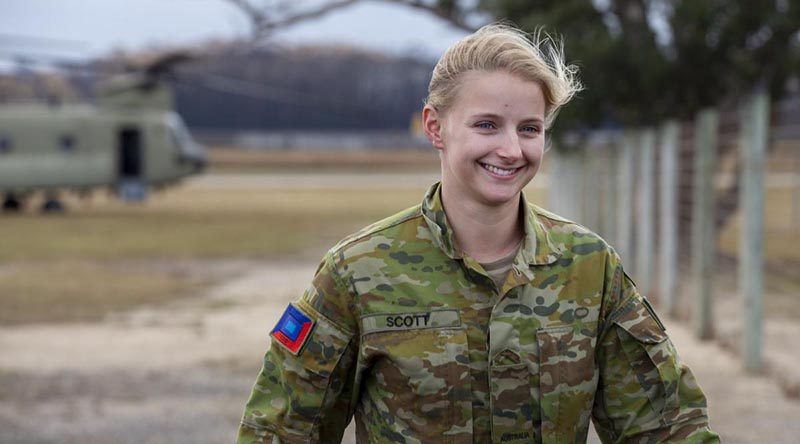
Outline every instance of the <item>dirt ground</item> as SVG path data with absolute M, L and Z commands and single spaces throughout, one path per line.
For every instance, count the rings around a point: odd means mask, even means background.
M 0 328 L 0 443 L 213 443 L 234 442 L 238 421 L 268 341 L 268 333 L 288 301 L 296 297 L 308 283 L 316 264 L 308 262 L 296 263 L 221 261 L 210 265 L 221 268 L 231 278 L 197 298 L 181 300 L 159 309 L 142 309 L 108 318 L 100 323 L 60 325 L 34 325 Z M 668 329 L 684 360 L 692 367 L 709 397 L 712 425 L 727 443 L 796 443 L 800 432 L 800 402 L 785 398 L 776 382 L 767 377 L 746 375 L 735 356 L 714 344 L 695 341 L 685 326 L 669 323 Z M 345 442 L 354 442 L 350 435 Z

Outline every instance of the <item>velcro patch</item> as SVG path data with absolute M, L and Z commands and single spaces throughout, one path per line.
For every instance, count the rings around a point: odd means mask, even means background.
M 299 353 L 310 334 L 311 330 L 314 325 L 314 321 L 307 316 L 292 304 L 289 304 L 276 326 L 272 331 L 270 335 L 278 342 L 295 355 Z

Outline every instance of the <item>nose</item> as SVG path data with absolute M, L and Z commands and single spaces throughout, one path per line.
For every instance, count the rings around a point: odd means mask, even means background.
M 522 158 L 523 156 L 522 148 L 520 138 L 516 131 L 510 131 L 505 133 L 505 136 L 496 150 L 497 155 L 501 158 L 510 162 L 516 161 Z

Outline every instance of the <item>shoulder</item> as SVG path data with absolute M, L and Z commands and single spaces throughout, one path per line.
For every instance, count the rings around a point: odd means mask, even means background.
M 418 226 L 425 224 L 421 210 L 422 205 L 418 204 L 367 226 L 344 238 L 329 250 L 328 254 L 334 258 L 341 258 L 345 256 L 351 256 L 356 253 L 361 254 L 368 253 L 372 250 L 387 250 L 391 247 L 396 247 L 395 243 L 399 241 L 403 243 L 415 239 L 419 234 Z
M 562 253 L 584 254 L 594 252 L 599 252 L 616 255 L 615 251 L 611 245 L 599 235 L 588 228 L 576 222 L 546 210 L 534 204 L 528 203 L 529 211 L 535 215 L 536 219 L 549 241 L 555 244 Z

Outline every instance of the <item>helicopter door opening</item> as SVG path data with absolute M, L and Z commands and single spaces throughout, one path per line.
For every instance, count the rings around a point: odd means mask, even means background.
M 133 128 L 129 127 L 120 129 L 118 133 L 118 168 L 119 180 L 117 192 L 121 199 L 128 201 L 141 201 L 145 199 L 146 195 L 146 187 L 143 178 L 143 150 L 141 132 L 138 128 Z

